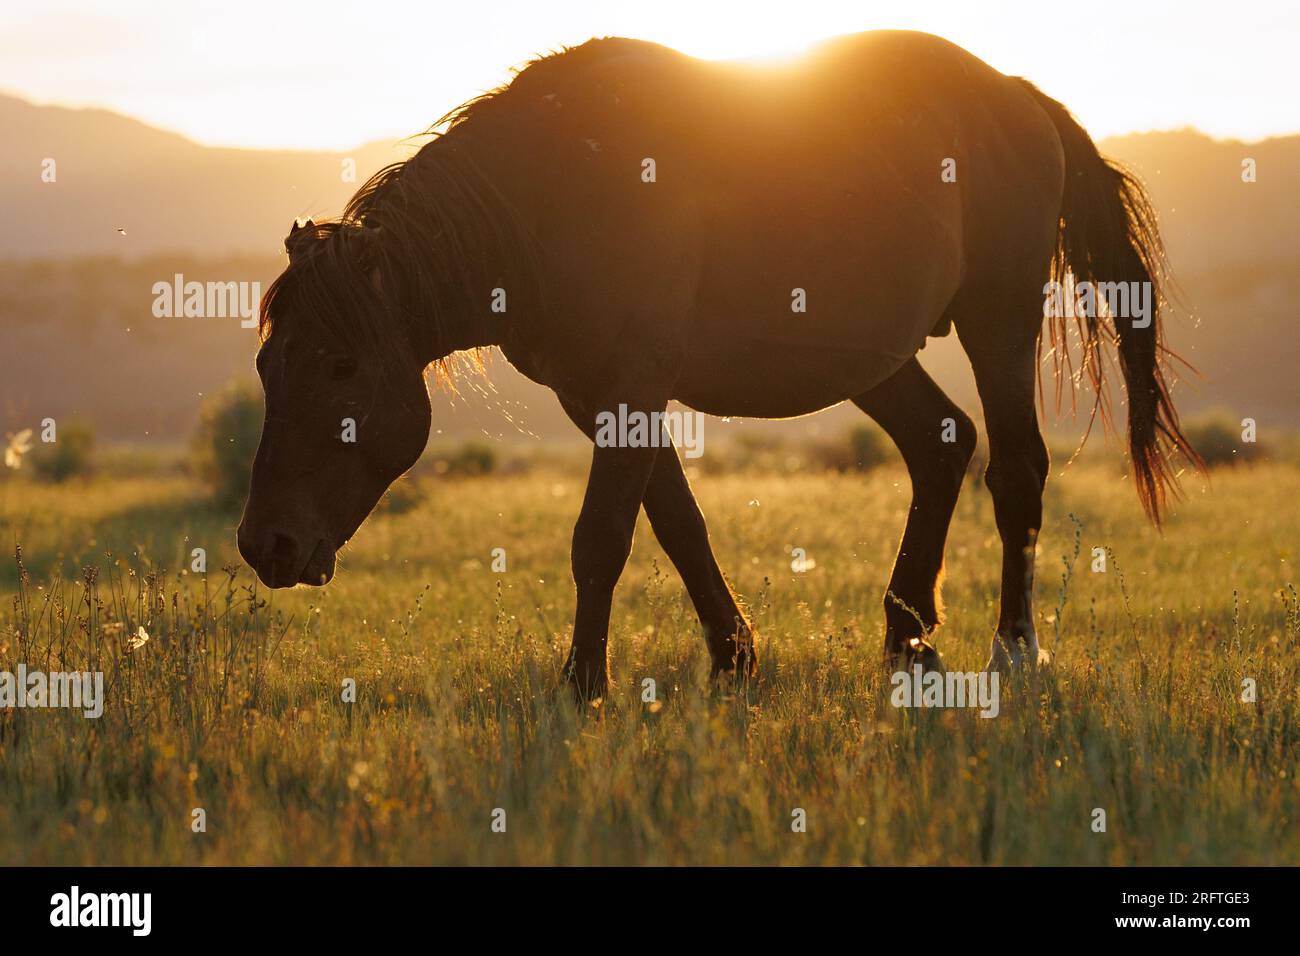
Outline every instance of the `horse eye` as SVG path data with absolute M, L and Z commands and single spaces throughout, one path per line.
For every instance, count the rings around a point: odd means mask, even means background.
M 345 379 L 353 375 L 357 371 L 358 364 L 356 358 L 346 357 L 336 359 L 333 365 L 332 372 L 332 379 L 339 380 Z

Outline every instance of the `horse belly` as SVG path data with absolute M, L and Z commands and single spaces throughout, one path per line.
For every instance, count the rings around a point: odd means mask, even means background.
M 861 394 L 885 380 L 916 354 L 937 324 L 960 283 L 961 255 L 958 232 L 935 208 L 883 196 L 845 195 L 853 190 L 834 189 L 785 208 L 757 204 L 748 208 L 758 212 L 718 216 L 711 225 L 708 260 L 701 281 L 678 398 L 687 404 L 710 413 L 785 418 L 815 411 Z
M 863 393 L 888 378 L 914 354 L 889 353 L 875 349 L 829 349 L 806 345 L 777 350 L 751 340 L 734 340 L 726 348 L 697 350 L 690 356 L 672 397 L 692 408 L 713 415 L 762 418 L 791 418 L 819 411 Z

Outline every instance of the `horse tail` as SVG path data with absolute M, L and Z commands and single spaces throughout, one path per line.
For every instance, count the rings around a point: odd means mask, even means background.
M 1075 317 L 1083 348 L 1081 364 L 1091 378 L 1104 424 L 1110 421 L 1103 383 L 1103 342 L 1115 346 L 1127 394 L 1129 452 L 1139 499 L 1152 522 L 1158 526 L 1167 499 L 1180 493 L 1172 459 L 1178 453 L 1199 469 L 1204 464 L 1181 431 L 1166 376 L 1167 359 L 1172 355 L 1164 343 L 1162 279 L 1167 269 L 1154 206 L 1136 175 L 1101 156 L 1091 138 L 1064 106 L 1021 79 L 1055 127 L 1065 154 L 1065 180 L 1057 244 L 1051 267 L 1051 279 L 1071 297 L 1077 283 L 1085 281 L 1118 295 L 1120 288 L 1146 290 L 1149 311 L 1138 318 L 1115 315 L 1114 298 L 1107 297 L 1108 309 L 1092 308 L 1089 315 Z M 1059 397 L 1062 376 L 1070 374 L 1066 336 L 1069 310 L 1058 309 L 1050 327 Z

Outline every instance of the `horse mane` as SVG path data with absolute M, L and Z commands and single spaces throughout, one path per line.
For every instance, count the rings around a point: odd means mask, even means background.
M 413 341 L 431 338 L 440 353 L 444 342 L 452 346 L 430 365 L 440 383 L 454 388 L 451 356 L 470 316 L 494 318 L 489 309 L 493 288 L 506 288 L 512 302 L 539 292 L 539 245 L 517 210 L 475 160 L 473 148 L 475 121 L 507 92 L 515 80 L 465 102 L 439 119 L 423 134 L 434 137 L 409 159 L 388 165 L 370 177 L 351 198 L 340 216 L 296 228 L 286 241 L 291 263 L 263 295 L 259 315 L 259 336 L 264 342 L 287 314 L 306 314 L 346 343 L 376 346 L 382 356 L 394 332 L 410 335 Z M 468 354 L 470 366 L 482 369 L 481 349 L 474 348 Z M 533 61 L 518 71 L 514 79 L 530 68 L 561 56 L 555 54 Z

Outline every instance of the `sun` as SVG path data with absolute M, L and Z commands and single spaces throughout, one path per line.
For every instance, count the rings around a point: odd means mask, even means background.
M 799 56 L 820 41 L 837 35 L 873 29 L 881 26 L 859 11 L 821 10 L 810 16 L 803 14 L 786 17 L 727 17 L 724 11 L 715 16 L 682 4 L 673 8 L 678 16 L 660 18 L 643 37 L 672 47 L 690 55 L 706 59 L 775 63 Z

